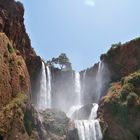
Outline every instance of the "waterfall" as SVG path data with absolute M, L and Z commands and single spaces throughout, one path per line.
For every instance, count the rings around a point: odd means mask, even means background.
M 77 128 L 79 137 L 79 140 L 102 140 L 102 134 L 100 125 L 98 119 L 96 119 L 97 116 L 98 104 L 95 103 L 94 102 L 93 107 L 91 111 L 91 113 L 89 117 L 89 120 L 77 120 L 73 121 L 75 122 L 75 127 Z
M 47 84 L 46 71 L 44 62 L 42 61 L 41 75 L 40 84 L 40 89 L 38 99 L 38 104 L 37 105 L 39 109 L 44 109 L 42 110 L 46 109 L 47 105 Z
M 81 105 L 81 85 L 80 78 L 80 74 L 81 73 L 77 72 L 75 74 L 75 91 L 77 95 L 77 98 L 78 102 L 77 100 L 78 103 L 76 104 Z
M 101 128 L 99 122 L 99 120 L 95 118 L 97 118 L 97 116 L 98 104 L 94 103 L 93 104 L 93 108 L 92 106 L 91 112 L 89 116 L 89 119 L 85 120 L 78 120 L 79 117 L 77 116 L 79 115 L 78 112 L 84 105 L 82 105 L 81 100 L 81 95 L 82 97 L 81 92 L 82 92 L 81 90 L 80 73 L 76 72 L 75 75 L 75 93 L 78 95 L 74 96 L 77 98 L 77 105 L 72 106 L 68 112 L 67 111 L 67 116 L 71 118 L 72 120 L 73 118 L 73 114 L 76 113 L 77 113 L 75 118 L 74 116 L 74 120 L 75 128 L 77 128 L 78 132 L 79 140 L 102 140 L 102 135 Z M 83 87 L 81 88 L 84 88 L 85 80 L 86 72 L 86 70 L 83 74 L 83 82 L 84 84 L 82 84 Z M 100 67 L 99 69 L 99 75 L 100 73 Z
M 51 72 L 49 66 L 46 67 L 47 71 L 47 75 L 48 79 L 47 86 L 47 108 L 51 108 Z
M 98 105 L 99 104 L 93 103 L 93 107 L 90 114 L 89 119 L 90 120 L 98 118 L 97 117 Z
M 75 125 L 78 131 L 79 139 L 80 140 L 102 140 L 102 134 L 99 122 L 96 118 L 96 120 L 75 120 Z
M 45 110 L 47 108 L 51 108 L 51 72 L 49 67 L 47 66 L 46 68 L 44 62 L 42 61 L 41 75 L 40 84 L 40 90 L 38 96 L 38 101 L 37 105 L 39 109 Z M 47 76 L 46 73 L 46 69 L 47 71 Z
M 86 71 L 87 73 L 86 69 L 83 73 L 82 86 L 82 96 L 83 96 L 86 90 L 86 85 L 85 87 L 86 83 L 85 85 L 86 81 Z M 83 98 L 82 99 L 83 101 Z
M 68 112 L 67 111 L 67 116 L 71 118 L 72 118 L 73 114 L 77 111 L 82 107 L 81 104 L 81 86 L 80 77 L 80 73 L 79 72 L 75 72 L 75 89 L 76 99 L 75 97 L 76 101 L 76 105 L 71 106 Z
M 96 88 L 97 100 L 98 102 L 102 93 L 103 81 L 102 74 L 103 76 L 102 72 L 103 72 L 104 65 L 102 61 L 100 61 L 99 64 L 96 78 L 97 87 Z

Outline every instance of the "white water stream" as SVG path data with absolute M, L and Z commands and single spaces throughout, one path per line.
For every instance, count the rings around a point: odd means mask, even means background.
M 45 110 L 47 108 L 51 108 L 51 72 L 49 67 L 47 66 L 46 68 L 44 62 L 42 61 L 41 75 L 40 86 L 40 90 L 38 96 L 38 100 L 37 107 L 42 110 Z M 46 73 L 46 69 L 47 71 L 47 76 Z
M 77 116 L 75 121 L 74 119 L 75 127 L 77 128 L 78 132 L 79 140 L 102 140 L 102 134 L 100 125 L 98 119 L 96 119 L 97 117 L 98 104 L 95 104 L 94 102 L 93 107 L 89 116 L 89 119 L 87 120 L 80 120 L 76 119 L 78 118 Z M 72 117 L 74 113 L 78 111 L 83 105 L 81 105 L 81 86 L 80 77 L 80 73 L 75 73 L 75 91 L 77 95 L 76 98 L 77 96 L 77 104 L 78 105 L 72 106 L 67 114 L 67 116 L 71 118 L 72 119 L 73 119 Z M 84 73 L 84 80 L 86 75 Z

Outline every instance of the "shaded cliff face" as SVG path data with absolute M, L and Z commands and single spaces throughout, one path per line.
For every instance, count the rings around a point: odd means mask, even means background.
M 19 55 L 18 55 L 17 51 L 13 48 L 11 43 L 8 38 L 4 33 L 0 33 L 0 63 L 1 67 L 0 72 L 0 136 L 5 140 L 20 140 L 27 139 L 28 137 L 24 127 L 23 120 L 24 112 L 29 98 L 31 93 L 30 92 L 30 82 L 28 73 L 26 65 L 23 58 Z
M 35 52 L 31 46 L 30 40 L 27 33 L 26 32 L 24 24 L 24 17 L 23 19 L 24 14 L 24 10 L 23 6 L 20 2 L 16 2 L 13 0 L 1 0 L 0 3 L 0 32 L 4 32 L 6 34 L 10 41 L 13 47 L 18 50 L 18 52 L 24 59 L 26 63 L 31 80 L 32 87 L 34 87 L 36 83 L 37 76 L 40 70 L 41 66 L 41 60 L 39 56 L 37 56 Z
M 140 38 L 138 38 L 131 41 L 121 45 L 122 44 L 117 44 L 112 46 L 110 50 L 105 54 L 101 55 L 101 60 L 105 61 L 108 65 L 109 69 L 111 73 L 111 77 L 112 81 L 115 81 L 120 80 L 121 77 L 126 76 L 131 73 L 139 69 L 140 67 Z
M 134 73 L 129 75 L 129 76 L 122 78 L 121 82 L 113 83 L 108 91 L 107 95 L 104 97 L 103 98 L 100 103 L 99 110 L 98 114 L 102 122 L 102 126 L 104 133 L 104 140 L 136 140 L 140 139 L 140 91 L 140 71 L 138 71 Z
M 75 104 L 75 86 L 74 71 L 61 71 L 60 69 L 54 68 L 50 71 L 52 71 L 52 104 L 53 102 L 52 106 L 55 108 L 57 108 L 67 112 L 69 108 L 69 107 Z

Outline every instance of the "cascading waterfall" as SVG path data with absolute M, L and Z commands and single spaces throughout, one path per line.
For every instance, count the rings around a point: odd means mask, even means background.
M 96 119 L 97 117 L 98 104 L 94 103 L 93 106 L 92 111 L 91 109 L 91 114 L 89 115 L 89 119 L 87 120 L 78 120 L 78 117 L 76 117 L 74 121 L 75 125 L 76 129 L 77 127 L 78 132 L 79 140 L 102 140 L 102 134 L 100 126 L 98 119 Z M 83 105 L 81 103 L 81 86 L 80 77 L 80 73 L 75 73 L 75 91 L 77 95 L 78 100 L 77 105 L 71 107 L 68 113 L 67 112 L 67 116 L 71 118 L 72 119 L 73 119 L 72 117 L 74 113 L 78 111 Z M 83 77 L 85 80 L 86 73 L 85 71 Z
M 38 97 L 38 103 L 37 104 L 38 108 L 43 110 L 46 109 L 47 105 L 47 84 L 46 71 L 44 62 L 42 61 L 41 76 L 40 85 L 40 89 Z
M 38 99 L 37 107 L 42 110 L 45 110 L 47 108 L 51 108 L 51 72 L 49 67 L 47 66 L 46 68 L 44 62 L 42 61 L 41 76 L 40 85 L 40 89 Z M 46 69 L 47 71 L 47 76 L 46 73 Z
M 85 87 L 86 79 L 86 71 L 87 73 L 86 69 L 83 74 L 83 78 L 82 82 L 83 80 L 82 85 L 82 95 L 83 95 L 85 91 L 85 89 L 86 85 Z
M 75 120 L 75 125 L 78 131 L 79 140 L 102 140 L 102 134 L 99 122 L 96 118 L 96 120 Z
M 73 121 L 75 122 L 75 125 L 78 131 L 79 139 L 82 140 L 102 140 L 102 134 L 100 125 L 98 119 L 96 119 L 97 116 L 98 104 L 95 104 L 94 102 L 93 107 L 91 111 L 91 113 L 88 120 L 77 120 Z
M 90 114 L 89 119 L 90 120 L 96 119 L 97 117 L 98 105 L 99 104 L 93 103 L 93 107 Z
M 75 86 L 76 100 L 76 105 L 73 105 L 69 110 L 67 113 L 67 116 L 71 118 L 72 118 L 73 114 L 77 111 L 82 107 L 81 102 L 81 88 L 80 77 L 80 73 L 79 72 L 75 72 Z
M 47 86 L 47 108 L 51 108 L 51 72 L 49 66 L 46 67 L 47 71 L 47 75 L 48 79 Z
M 78 98 L 78 103 L 76 104 L 81 105 L 81 87 L 80 78 L 80 74 L 81 73 L 77 72 L 75 74 L 75 91 L 78 97 L 77 100 Z

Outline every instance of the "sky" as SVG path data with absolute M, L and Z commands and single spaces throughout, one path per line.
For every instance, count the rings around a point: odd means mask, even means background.
M 25 23 L 26 29 L 31 39 L 32 45 L 38 55 L 40 55 L 45 61 L 49 60 L 53 57 L 57 57 L 61 53 L 66 53 L 70 60 L 74 69 L 78 71 L 92 66 L 100 60 L 100 55 L 106 52 L 110 48 L 112 44 L 120 42 L 124 43 L 125 42 L 140 36 L 140 0 L 38 0 L 19 0 L 24 4 L 25 10 Z

